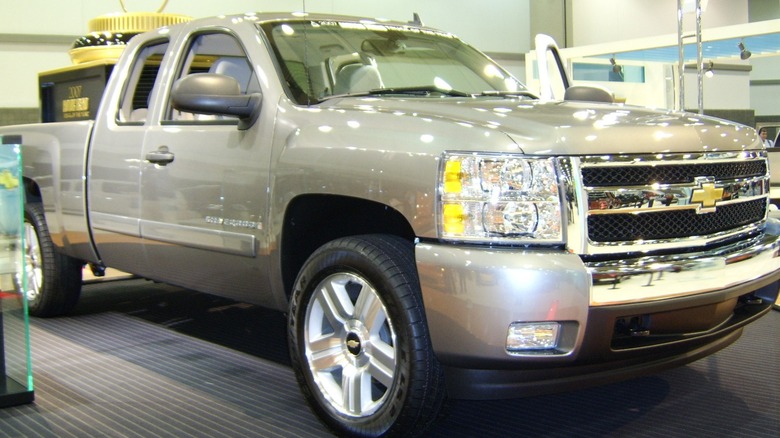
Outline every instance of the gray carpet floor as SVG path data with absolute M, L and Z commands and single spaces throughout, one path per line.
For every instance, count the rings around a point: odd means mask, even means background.
M 127 280 L 87 285 L 81 302 L 72 316 L 50 319 L 32 319 L 31 329 L 35 403 L 0 409 L 0 437 L 331 437 L 308 409 L 298 390 L 287 358 L 283 315 L 250 306 L 142 280 Z M 431 437 L 780 437 L 780 312 L 774 311 L 751 326 L 737 343 L 714 355 L 680 368 L 620 383 L 567 393 L 513 400 L 454 402 Z

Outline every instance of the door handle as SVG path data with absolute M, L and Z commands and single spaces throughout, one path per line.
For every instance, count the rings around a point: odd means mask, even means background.
M 157 150 L 147 153 L 145 157 L 147 161 L 151 163 L 160 165 L 164 166 L 174 161 L 174 154 L 169 151 L 168 147 L 163 145 L 164 146 L 159 146 Z

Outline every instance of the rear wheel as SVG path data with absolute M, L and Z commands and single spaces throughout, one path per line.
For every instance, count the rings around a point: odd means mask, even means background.
M 25 205 L 24 226 L 24 245 L 26 282 L 25 289 L 29 313 L 34 316 L 45 317 L 55 316 L 67 313 L 77 304 L 80 294 L 82 282 L 82 269 L 83 265 L 80 261 L 56 252 L 45 221 L 42 204 L 38 203 L 29 203 Z
M 444 387 L 441 369 L 432 351 L 419 288 L 411 243 L 394 236 L 370 235 L 338 239 L 323 246 L 312 255 L 299 273 L 292 298 L 289 319 L 290 350 L 293 367 L 307 401 L 326 425 L 339 434 L 354 436 L 406 436 L 420 434 L 436 419 L 444 401 Z

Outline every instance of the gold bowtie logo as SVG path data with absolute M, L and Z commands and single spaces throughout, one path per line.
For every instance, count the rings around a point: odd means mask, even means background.
M 360 346 L 360 342 L 356 340 L 348 340 L 347 342 L 347 346 L 352 349 L 356 348 Z
M 697 209 L 697 213 L 710 213 L 716 211 L 716 202 L 722 199 L 724 188 L 716 188 L 714 183 L 702 183 L 700 188 L 694 189 L 691 195 L 690 202 L 692 204 L 700 204 L 700 208 Z

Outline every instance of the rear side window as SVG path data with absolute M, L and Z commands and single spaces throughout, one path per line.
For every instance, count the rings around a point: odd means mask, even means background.
M 125 84 L 116 115 L 117 122 L 124 124 L 143 124 L 147 117 L 152 93 L 159 81 L 160 66 L 164 55 L 168 47 L 168 40 L 158 40 L 149 43 L 138 50 Z

